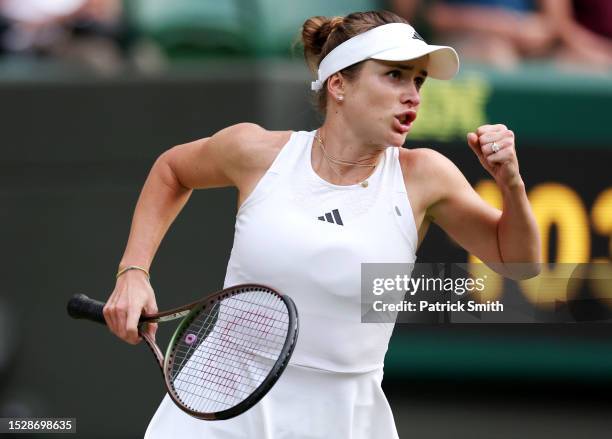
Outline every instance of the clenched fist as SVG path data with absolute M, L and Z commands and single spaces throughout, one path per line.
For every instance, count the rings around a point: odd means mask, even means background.
M 496 125 L 484 125 L 478 128 L 475 133 L 473 132 L 468 133 L 467 138 L 468 144 L 477 156 L 481 164 L 491 175 L 500 187 L 513 187 L 523 183 L 519 171 L 519 167 L 515 147 L 515 140 L 514 133 L 501 123 Z

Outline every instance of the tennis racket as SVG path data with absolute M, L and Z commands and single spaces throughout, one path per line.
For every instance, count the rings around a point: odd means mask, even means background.
M 139 332 L 153 353 L 161 370 L 168 393 L 177 406 L 194 417 L 207 420 L 219 420 L 232 418 L 244 412 L 253 406 L 271 389 L 287 366 L 297 340 L 298 332 L 298 317 L 295 305 L 290 298 L 262 285 L 244 284 L 225 289 L 203 299 L 168 311 L 140 316 Z M 103 314 L 104 303 L 91 299 L 83 294 L 76 294 L 69 300 L 67 307 L 69 315 L 74 318 L 82 318 L 106 324 Z M 154 340 L 142 330 L 146 323 L 165 322 L 183 318 L 174 333 L 164 355 Z

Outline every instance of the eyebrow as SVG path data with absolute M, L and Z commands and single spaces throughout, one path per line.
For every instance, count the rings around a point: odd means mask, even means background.
M 415 69 L 414 68 L 413 66 L 408 66 L 400 64 L 395 64 L 392 66 L 402 70 L 407 70 L 411 71 Z M 426 77 L 428 76 L 428 72 L 425 70 L 421 70 L 419 73 L 424 76 Z

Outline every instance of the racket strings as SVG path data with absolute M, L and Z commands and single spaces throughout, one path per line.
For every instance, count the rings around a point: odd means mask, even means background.
M 254 339 L 259 339 L 260 335 L 259 330 L 271 339 L 276 338 L 275 342 L 284 341 L 285 335 L 282 331 L 286 332 L 287 322 L 280 321 L 274 322 L 270 321 L 262 323 L 261 319 L 272 320 L 266 316 L 251 316 L 249 313 L 231 306 L 227 306 L 223 304 L 224 311 L 233 317 L 238 318 L 242 320 L 241 324 L 231 329 L 233 333 L 244 337 L 244 339 L 240 338 L 234 340 L 235 343 L 239 343 L 246 344 Z M 208 329 L 213 322 L 204 322 Z M 226 328 L 226 333 L 230 331 Z M 235 313 L 232 311 L 238 311 Z
M 248 392 L 238 389 L 232 385 L 238 381 L 232 380 L 226 374 L 220 373 L 215 374 L 211 372 L 209 374 L 211 382 L 214 382 L 220 386 L 235 391 L 244 393 L 244 397 L 248 396 Z M 199 379 L 201 378 L 199 374 L 190 374 L 184 371 L 188 370 L 192 370 L 199 371 L 190 367 L 186 367 L 181 375 L 187 379 L 176 379 L 175 382 L 176 383 L 180 382 L 188 384 L 192 384 L 194 379 Z M 223 371 L 224 372 L 232 374 L 231 372 Z M 194 393 L 194 395 L 200 395 L 195 393 Z
M 235 357 L 239 356 L 244 360 L 253 360 L 252 356 L 253 354 L 246 352 L 242 355 L 235 353 L 238 355 L 229 355 L 224 351 L 217 348 L 211 348 L 211 352 L 216 354 L 221 358 L 228 361 L 223 365 L 230 367 L 228 368 L 224 368 L 220 365 L 210 364 L 211 369 L 217 369 L 223 372 L 231 372 L 231 367 L 241 367 L 244 363 L 244 361 L 237 361 Z M 252 372 L 258 378 L 263 379 L 269 372 L 269 367 L 267 368 L 262 367 L 258 364 L 263 360 L 259 359 L 251 364 Z M 209 358 L 193 353 L 191 358 L 197 359 L 201 364 L 210 362 L 210 358 Z M 184 368 L 194 369 L 192 367 L 188 366 L 184 366 Z
M 196 337 L 197 337 L 196 341 L 201 340 L 202 334 L 207 334 L 210 330 L 214 324 L 214 318 L 211 316 L 215 316 L 218 312 L 219 302 L 216 302 L 209 313 L 198 316 L 198 318 L 202 316 L 205 320 L 198 329 Z M 190 343 L 187 352 L 182 357 L 178 356 L 180 359 L 180 364 L 176 367 L 176 362 L 177 356 L 175 356 L 175 361 L 173 362 L 172 379 L 173 381 L 176 377 L 176 376 L 182 369 L 185 361 L 193 355 L 193 351 L 197 348 L 199 344 L 194 343 Z M 193 323 L 189 327 L 190 330 L 194 325 Z M 180 342 L 177 346 L 181 346 Z
M 170 376 L 177 396 L 184 405 L 191 410 L 202 413 L 211 413 L 221 411 L 237 405 L 254 392 L 264 381 L 280 356 L 286 339 L 289 325 L 288 311 L 282 299 L 266 290 L 252 289 L 227 298 L 219 302 L 196 317 L 182 334 L 176 345 Z
M 225 397 L 223 401 L 228 402 L 227 396 L 231 395 L 239 401 L 246 395 L 248 397 L 248 391 L 239 392 L 238 389 L 249 385 L 245 382 L 244 378 L 248 376 L 249 371 L 242 367 L 243 373 L 237 374 L 227 368 L 215 366 L 219 364 L 210 360 L 204 364 L 204 368 L 208 367 L 208 371 L 202 375 L 202 378 L 207 381 L 206 385 L 211 385 L 216 386 L 216 392 L 223 394 Z M 236 346 L 230 346 L 232 340 L 236 338 L 231 336 L 231 329 L 234 329 L 237 334 L 232 335 L 239 337 L 244 336 L 244 332 L 237 329 L 239 327 L 236 323 L 236 316 L 234 307 L 228 306 L 228 319 L 225 325 L 221 322 L 217 322 L 217 327 L 221 328 L 219 337 L 212 336 L 210 340 L 218 343 L 222 351 L 228 351 Z M 253 362 L 253 358 L 246 358 L 244 351 L 234 352 L 234 357 L 244 365 L 249 362 Z M 244 323 L 248 324 L 253 322 L 251 310 L 246 310 L 246 312 L 240 313 Z M 213 401 L 220 402 L 219 398 L 211 396 L 212 391 L 201 395 Z M 254 381 L 257 386 L 266 376 L 256 376 L 254 380 L 247 381 Z M 209 411 L 211 409 L 205 408 L 200 408 L 205 411 Z M 195 401 L 187 401 L 193 405 Z M 258 324 L 261 319 L 255 320 Z M 241 309 L 244 311 L 244 305 Z M 249 327 L 252 329 L 252 323 Z M 235 368 L 235 360 L 233 365 Z
M 263 324 L 275 329 L 281 330 L 276 333 L 269 333 L 271 337 L 276 337 L 280 340 L 284 340 L 287 327 L 287 319 L 275 320 L 266 315 L 263 322 L 261 320 L 261 314 L 251 312 L 248 310 L 231 306 L 230 302 L 223 302 L 223 310 L 229 312 L 235 311 L 240 313 L 240 318 L 246 323 L 253 323 L 254 325 Z M 196 327 L 201 327 L 198 333 L 207 333 L 216 322 L 216 317 L 220 303 L 216 303 L 212 311 L 203 315 L 198 316 L 193 324 Z M 245 336 L 253 335 L 246 332 L 239 332 L 242 327 L 238 327 L 235 332 Z M 243 300 L 237 299 L 234 301 L 249 305 L 249 303 Z M 268 311 L 277 312 L 280 310 L 266 307 Z M 236 317 L 236 314 L 231 315 Z M 244 325 L 246 328 L 248 325 Z
M 223 351 L 216 349 L 212 348 L 216 354 L 222 357 L 228 361 L 228 363 L 232 363 L 236 366 L 243 364 L 235 361 L 233 356 L 228 355 Z M 262 371 L 262 373 L 268 373 L 268 368 L 259 367 L 255 364 L 253 364 L 253 369 Z M 200 361 L 204 361 L 207 359 L 201 355 L 198 355 L 195 353 L 190 354 L 195 358 L 196 358 Z M 187 352 L 176 351 L 185 354 Z M 253 354 L 248 353 L 252 356 Z
M 261 349 L 261 342 L 258 349 L 252 342 L 254 341 L 259 342 L 265 341 L 258 337 L 254 337 L 252 332 L 241 331 L 242 327 L 238 327 L 234 328 L 233 333 L 242 337 L 229 339 L 228 337 L 221 338 L 218 334 L 210 334 L 210 330 L 216 322 L 211 316 L 216 314 L 219 304 L 218 302 L 212 312 L 198 317 L 191 326 L 200 328 L 195 336 L 200 340 L 203 334 L 209 334 L 208 337 L 219 342 L 219 344 L 235 344 L 251 350 L 259 352 L 262 357 L 266 355 L 271 358 L 277 357 L 277 350 L 267 351 Z M 287 325 L 287 321 L 281 321 L 283 326 L 270 325 L 279 330 L 276 334 L 268 331 L 265 333 L 270 339 L 276 338 L 274 345 L 278 343 L 283 343 L 286 337 Z M 178 346 L 175 352 L 183 355 L 183 360 L 191 356 L 196 345 L 192 343 L 186 351 L 181 349 L 182 344 Z M 243 311 L 224 303 L 224 310 L 230 311 L 234 310 Z M 257 324 L 259 322 L 243 315 L 243 321 Z M 217 350 L 217 354 L 221 355 L 225 350 Z M 210 349 L 215 349 L 213 344 Z M 179 367 L 173 374 L 178 372 Z
M 233 369 L 243 367 L 246 362 L 250 362 L 251 374 L 241 377 L 250 381 L 255 388 L 263 381 L 268 374 L 271 367 L 264 368 L 260 366 L 263 359 L 258 359 L 254 360 L 251 353 L 245 351 L 241 353 L 237 351 L 230 355 L 224 350 L 217 348 L 211 347 L 209 352 L 217 355 L 217 358 L 221 358 L 226 361 L 224 364 L 214 363 L 207 357 L 193 353 L 191 357 L 198 360 L 202 364 L 206 364 L 209 368 L 207 377 L 213 381 L 217 380 L 220 385 L 225 386 L 223 380 L 228 379 L 226 374 L 234 374 Z M 202 371 L 189 366 L 184 366 L 184 370 L 193 370 L 197 372 Z M 180 381 L 189 383 L 192 381 L 185 381 L 175 377 L 175 381 Z M 201 375 L 190 375 L 191 378 L 201 378 Z

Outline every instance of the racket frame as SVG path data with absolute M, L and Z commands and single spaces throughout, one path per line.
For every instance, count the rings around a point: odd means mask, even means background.
M 262 399 L 277 381 L 288 364 L 296 343 L 299 330 L 297 309 L 293 301 L 288 297 L 267 286 L 259 284 L 240 284 L 215 292 L 203 299 L 165 312 L 141 316 L 139 327 L 139 332 L 154 355 L 161 371 L 167 391 L 172 400 L 184 411 L 194 417 L 206 420 L 220 420 L 229 419 L 243 413 Z M 283 301 L 288 311 L 288 332 L 279 356 L 274 365 L 266 377 L 253 393 L 238 404 L 230 408 L 218 412 L 204 413 L 195 411 L 185 406 L 176 394 L 170 375 L 170 366 L 174 355 L 173 351 L 184 331 L 191 323 L 195 317 L 208 307 L 212 307 L 226 298 L 244 293 L 251 289 L 267 290 Z M 164 355 L 154 340 L 142 330 L 145 324 L 170 321 L 180 318 L 184 318 L 175 330 L 169 342 Z
M 299 330 L 299 322 L 298 313 L 294 303 L 290 297 L 282 294 L 267 286 L 253 283 L 237 285 L 212 293 L 203 299 L 163 312 L 151 314 L 142 314 L 139 320 L 138 329 L 139 334 L 144 340 L 154 356 L 162 374 L 167 391 L 174 402 L 184 411 L 194 417 L 207 420 L 219 420 L 232 418 L 244 412 L 260 401 L 276 382 L 288 364 L 296 344 Z M 176 396 L 168 373 L 170 361 L 169 357 L 170 352 L 177 342 L 177 338 L 205 306 L 212 306 L 226 298 L 246 292 L 250 289 L 266 290 L 284 302 L 288 312 L 288 332 L 279 356 L 268 374 L 254 392 L 238 404 L 230 408 L 217 412 L 205 413 L 193 411 L 184 405 Z M 72 317 L 78 319 L 87 319 L 105 325 L 106 321 L 103 312 L 104 303 L 90 298 L 83 294 L 76 294 L 69 301 L 67 305 L 68 314 Z M 144 331 L 146 324 L 172 321 L 180 318 L 185 318 L 175 330 L 164 356 L 153 337 Z

